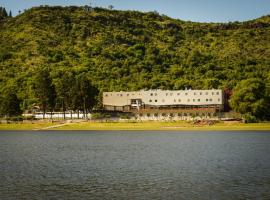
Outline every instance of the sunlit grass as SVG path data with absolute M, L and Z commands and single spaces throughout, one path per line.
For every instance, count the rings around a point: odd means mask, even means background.
M 35 122 L 33 123 L 14 123 L 4 124 L 0 124 L 0 130 L 37 130 L 47 127 L 52 126 L 57 124 L 59 123 L 43 122 Z
M 184 122 L 139 122 L 135 123 L 127 122 L 115 122 L 111 123 L 105 122 L 104 123 L 98 122 L 84 122 L 80 123 L 68 124 L 66 126 L 58 127 L 53 130 L 270 130 L 270 123 L 264 123 L 244 124 L 240 123 L 234 124 L 227 124 L 222 122 L 212 125 L 193 125 L 192 123 Z
M 60 122 L 53 122 L 55 123 L 47 122 L 21 123 L 0 124 L 0 130 L 40 130 L 44 129 L 49 130 L 270 130 L 270 122 L 266 123 L 254 123 L 250 124 L 236 123 L 228 123 L 220 122 L 213 125 L 194 125 L 193 123 L 185 121 L 169 122 L 160 122 L 150 121 L 148 122 L 77 122 L 62 124 L 62 126 Z M 57 125 L 61 126 L 55 127 Z

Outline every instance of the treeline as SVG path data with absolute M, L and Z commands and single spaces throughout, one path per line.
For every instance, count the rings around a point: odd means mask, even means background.
M 10 10 L 8 14 L 5 8 L 6 7 L 0 7 L 0 20 L 8 17 L 12 17 L 12 13 Z
M 2 98 L 8 95 L 7 91 L 12 91 L 20 102 L 20 107 L 23 111 L 28 109 L 30 105 L 37 105 L 48 110 L 61 108 L 63 99 L 67 108 L 82 110 L 83 100 L 90 97 L 97 100 L 90 102 L 101 102 L 102 91 L 121 91 L 147 89 L 182 89 L 186 87 L 196 89 L 206 89 L 217 88 L 233 91 L 232 99 L 238 93 L 241 97 L 233 99 L 231 105 L 234 110 L 257 118 L 266 119 L 269 115 L 269 106 L 268 102 L 270 73 L 270 16 L 266 16 L 253 20 L 244 22 L 218 23 L 204 23 L 186 22 L 169 18 L 154 12 L 119 11 L 111 9 L 95 8 L 89 6 L 77 7 L 54 7 L 44 6 L 30 9 L 15 17 L 0 21 L 0 90 Z M 36 78 L 39 74 L 47 73 L 47 78 L 44 82 L 49 81 L 46 91 L 56 91 L 47 93 L 53 96 L 41 97 L 43 90 L 38 90 L 40 77 Z M 79 88 L 77 81 L 86 80 L 95 92 L 91 93 L 88 89 L 80 93 L 72 87 Z M 255 91 L 263 89 L 261 93 L 249 97 L 245 97 L 248 92 L 240 92 L 244 84 L 247 91 Z M 236 108 L 244 102 L 253 107 L 245 106 L 243 110 Z M 88 107 L 89 110 L 96 103 L 92 103 Z M 249 89 L 249 84 L 254 85 L 253 89 Z M 70 100 L 76 96 L 77 100 Z M 4 108 L 7 103 L 2 103 Z
M 0 115 L 8 117 L 19 115 L 24 111 L 34 109 L 35 106 L 39 107 L 40 111 L 42 109 L 44 116 L 46 112 L 73 110 L 71 111 L 80 111 L 84 113 L 89 113 L 92 109 L 94 105 L 97 105 L 98 101 L 97 97 L 99 93 L 97 88 L 92 85 L 88 73 L 75 74 L 71 72 L 63 72 L 58 80 L 54 82 L 52 78 L 49 70 L 45 67 L 35 72 L 31 80 L 28 84 L 28 89 L 31 90 L 31 98 L 27 99 L 19 99 L 17 95 L 18 92 L 16 86 L 6 86 L 1 94 L 0 98 L 1 102 L 0 107 Z

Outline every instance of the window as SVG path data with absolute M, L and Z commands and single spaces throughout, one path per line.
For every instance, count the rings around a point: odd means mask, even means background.
M 195 102 L 195 99 L 193 99 L 193 102 Z
M 166 93 L 166 96 L 168 96 L 168 93 Z
M 178 97 L 180 94 L 181 93 L 177 93 Z
M 163 100 L 162 98 L 162 102 L 165 102 L 164 98 Z
M 200 102 L 200 99 L 198 99 L 198 102 Z
M 153 93 L 150 93 L 150 96 L 153 96 Z
M 126 95 L 129 96 L 129 94 Z
M 121 97 L 124 95 L 120 94 Z
M 156 103 L 158 100 L 155 100 Z
M 212 101 L 212 99 L 209 99 L 209 101 Z
M 150 117 L 150 113 L 147 113 L 147 117 Z
M 208 95 L 208 92 L 204 93 L 207 95 Z
M 196 92 L 194 92 L 194 95 L 196 95 Z
M 170 117 L 174 117 L 174 114 L 172 113 L 169 114 Z
M 185 114 L 184 112 L 184 116 L 187 116 L 186 112 Z
M 202 92 L 200 92 L 200 95 L 202 95 Z
M 155 113 L 154 116 L 157 117 L 158 117 L 158 113 Z
M 181 99 L 178 99 L 178 102 L 181 102 Z
M 206 102 L 208 102 L 208 99 L 206 99 Z
M 185 95 L 188 95 L 188 93 L 185 93 Z
M 190 102 L 190 99 L 188 99 L 188 102 Z
M 108 94 L 105 94 L 106 97 L 108 97 Z
M 172 94 L 174 93 L 170 93 L 170 96 L 174 95 Z
M 150 102 L 152 102 L 151 98 L 149 101 Z
M 176 102 L 176 99 L 174 99 L 174 102 Z
M 157 93 L 155 93 L 155 96 L 157 96 Z
M 183 115 L 180 113 L 178 113 L 178 116 L 181 117 Z
M 220 101 L 220 98 L 218 98 L 218 101 Z
M 162 113 L 162 116 L 165 117 L 167 115 L 164 113 Z
M 216 95 L 219 95 L 219 92 L 216 92 Z
M 141 113 L 138 115 L 141 117 L 144 115 Z
M 214 95 L 214 92 L 212 92 L 212 95 Z

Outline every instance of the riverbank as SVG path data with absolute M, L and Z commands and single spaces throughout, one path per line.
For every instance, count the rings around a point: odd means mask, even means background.
M 252 123 L 248 124 L 231 122 L 219 122 L 212 124 L 196 124 L 189 122 L 185 121 L 169 122 L 157 122 L 153 121 L 145 122 L 92 122 L 78 121 L 72 122 L 45 122 L 23 123 L 18 123 L 0 124 L 0 130 L 167 130 L 165 131 L 172 130 L 232 130 L 270 130 L 270 122 L 264 123 Z

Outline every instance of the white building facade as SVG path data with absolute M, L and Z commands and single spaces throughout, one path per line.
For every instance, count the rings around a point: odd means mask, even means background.
M 217 116 L 217 114 L 223 110 L 224 106 L 224 98 L 223 91 L 219 89 L 213 89 L 209 90 L 149 90 L 147 91 L 143 90 L 139 91 L 123 92 L 103 92 L 103 104 L 104 110 L 110 111 L 114 111 L 129 112 L 135 113 L 135 116 L 140 119 L 164 119 L 168 118 L 179 119 L 184 119 L 193 118 L 197 116 L 202 116 L 205 118 L 210 117 Z

